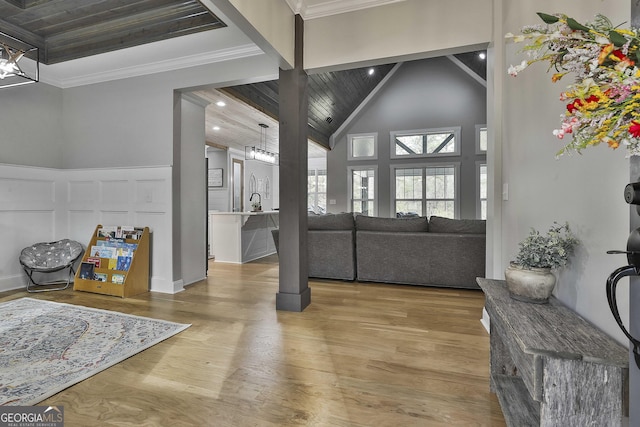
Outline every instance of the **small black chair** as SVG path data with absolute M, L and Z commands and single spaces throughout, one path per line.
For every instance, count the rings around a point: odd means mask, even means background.
M 27 292 L 39 292 L 67 289 L 75 273 L 73 266 L 76 261 L 81 257 L 84 252 L 83 246 L 79 242 L 67 239 L 63 239 L 55 242 L 42 242 L 31 245 L 23 249 L 21 252 L 19 260 L 28 277 Z M 38 273 L 47 274 L 63 270 L 68 268 L 68 276 L 66 280 L 60 279 L 47 282 L 37 282 L 34 278 L 34 273 Z

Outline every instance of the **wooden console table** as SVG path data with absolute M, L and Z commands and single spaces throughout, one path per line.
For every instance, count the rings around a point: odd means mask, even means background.
M 490 357 L 491 391 L 497 394 L 508 426 L 620 426 L 628 412 L 628 350 L 571 310 L 552 297 L 549 304 L 533 304 L 521 302 L 510 298 L 504 281 L 477 278 L 477 282 L 485 293 L 485 306 L 490 318 Z M 603 310 L 607 306 L 603 300 Z

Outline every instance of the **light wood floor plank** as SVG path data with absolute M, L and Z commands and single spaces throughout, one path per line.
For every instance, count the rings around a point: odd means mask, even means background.
M 41 404 L 64 405 L 66 426 L 448 426 L 505 426 L 497 398 L 489 392 L 489 338 L 479 321 L 484 303 L 483 293 L 477 291 L 320 280 L 311 280 L 312 304 L 302 313 L 276 312 L 275 295 L 278 290 L 278 265 L 271 257 L 241 266 L 210 262 L 209 278 L 175 295 L 151 293 L 124 299 L 68 290 L 37 294 L 18 292 L 0 293 L 0 302 L 26 296 L 193 324 L 187 330 L 92 377 L 46 400 Z

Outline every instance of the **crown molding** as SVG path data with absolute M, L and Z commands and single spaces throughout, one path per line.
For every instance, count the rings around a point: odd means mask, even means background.
M 65 78 L 57 78 L 41 70 L 40 77 L 40 81 L 47 83 L 60 88 L 68 88 L 109 81 L 140 76 L 198 66 L 244 58 L 263 54 L 263 51 L 254 44 L 247 44 L 241 46 L 230 48 L 221 49 L 216 51 L 202 53 L 132 66 Z
M 401 2 L 406 0 L 331 0 L 325 1 L 319 4 L 312 5 L 308 5 L 306 0 L 285 0 L 291 9 L 296 14 L 300 14 L 304 20 L 308 20 L 318 18 L 344 13 Z

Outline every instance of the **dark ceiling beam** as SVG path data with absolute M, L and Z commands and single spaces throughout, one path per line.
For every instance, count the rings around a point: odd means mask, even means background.
M 38 47 L 42 51 L 45 47 L 46 43 L 44 38 L 37 35 L 29 31 L 25 30 L 6 21 L 0 18 L 0 31 L 6 34 L 21 40 L 32 45 Z
M 53 0 L 6 0 L 8 4 L 9 3 L 18 7 L 22 9 L 27 9 L 32 7 L 35 6 L 52 1 Z
M 89 28 L 99 23 L 108 22 L 115 22 L 122 18 L 132 18 L 144 13 L 152 13 L 156 9 L 186 5 L 198 7 L 198 3 L 194 0 L 183 1 L 176 5 L 176 0 L 109 0 L 105 1 L 93 0 L 63 0 L 63 3 L 59 2 L 43 5 L 35 9 L 12 16 L 11 21 L 17 25 L 28 29 L 45 37 L 51 37 L 75 29 Z
M 192 4 L 186 5 L 182 4 L 163 8 L 106 22 L 98 23 L 90 26 L 69 31 L 47 38 L 48 54 L 48 63 L 55 63 L 86 56 L 124 48 L 207 30 L 225 27 L 224 23 L 198 5 Z

